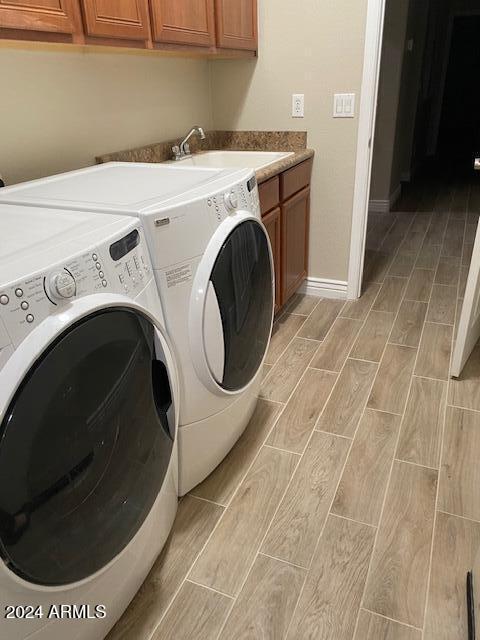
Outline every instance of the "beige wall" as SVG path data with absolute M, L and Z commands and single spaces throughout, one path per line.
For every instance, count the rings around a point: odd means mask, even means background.
M 60 48 L 4 45 L 0 49 L 0 173 L 10 183 L 92 164 L 96 154 L 132 147 L 180 135 L 197 121 L 207 128 L 212 126 L 208 61 L 155 56 L 106 50 L 92 52 L 67 46 Z
M 258 61 L 216 61 L 211 64 L 214 126 L 220 128 L 283 130 L 294 129 L 308 130 L 308 145 L 316 150 L 313 175 L 310 244 L 310 277 L 347 280 L 348 269 L 358 119 L 333 119 L 333 93 L 356 91 L 358 109 L 363 61 L 364 34 L 367 0 L 302 0 L 296 3 L 289 0 L 259 0 L 260 51 Z M 305 93 L 305 119 L 291 119 L 291 93 Z

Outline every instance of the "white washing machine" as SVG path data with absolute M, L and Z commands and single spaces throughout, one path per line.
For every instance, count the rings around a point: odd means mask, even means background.
M 181 496 L 205 478 L 222 460 L 244 430 L 255 407 L 261 380 L 261 367 L 269 342 L 273 317 L 273 263 L 268 235 L 261 221 L 257 185 L 253 171 L 246 169 L 223 170 L 149 164 L 109 163 L 14 186 L 0 190 L 0 201 L 135 215 L 141 219 L 146 234 L 169 334 L 174 344 L 179 365 L 180 385 L 179 458 L 179 491 Z
M 159 553 L 174 521 L 177 504 L 178 463 L 176 438 L 178 385 L 175 363 L 164 326 L 161 307 L 142 228 L 137 218 L 43 210 L 0 205 L 0 604 L 0 637 L 6 640 L 102 640 L 137 591 Z

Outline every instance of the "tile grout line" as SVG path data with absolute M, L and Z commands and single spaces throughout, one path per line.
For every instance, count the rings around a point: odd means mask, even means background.
M 425 325 L 425 319 L 422 326 L 421 333 L 410 380 L 409 387 L 406 397 L 395 443 L 387 481 L 384 492 L 382 504 L 378 521 L 378 525 L 375 536 L 366 576 L 359 608 L 357 615 L 354 633 L 354 638 L 357 631 L 360 611 L 364 606 L 365 597 L 368 583 L 371 574 L 373 559 L 377 546 L 378 538 L 381 527 L 386 501 L 392 478 L 396 455 L 405 417 L 406 408 L 411 391 L 412 382 L 418 358 Z M 380 363 L 382 362 L 387 347 L 394 328 L 409 285 L 414 273 L 414 268 L 409 277 L 401 298 L 395 318 L 385 346 Z M 431 222 L 428 228 L 425 230 L 422 245 L 425 241 L 428 231 L 433 221 L 433 215 Z M 420 248 L 417 258 L 420 252 Z
M 454 346 L 454 338 L 457 319 L 458 294 L 460 283 L 460 275 L 461 269 L 457 277 L 457 299 L 455 311 L 455 322 L 452 333 L 450 344 L 450 349 L 449 366 L 447 376 L 447 383 L 445 403 L 443 410 L 442 432 L 441 433 L 439 459 L 439 469 L 437 475 L 437 480 L 432 530 L 432 535 L 430 543 L 430 549 L 428 569 L 427 584 L 422 631 L 422 640 L 424 639 L 429 601 L 430 587 L 432 571 L 434 545 L 437 528 L 437 511 L 440 493 L 441 472 L 443 456 L 448 400 L 450 388 L 450 370 Z M 451 206 L 444 236 L 444 243 L 445 241 L 447 228 L 451 218 Z M 464 222 L 464 231 L 462 247 L 462 255 L 464 247 L 466 228 L 466 222 Z
M 233 499 L 237 493 L 241 485 L 258 457 L 260 452 L 284 411 L 286 407 L 287 403 L 285 403 L 273 423 L 271 428 L 266 435 L 265 439 L 259 447 L 250 465 L 249 465 L 240 479 L 232 495 L 227 503 L 209 535 L 208 535 L 204 544 L 195 557 L 186 574 L 171 599 L 162 615 L 153 629 L 147 640 L 152 640 L 155 633 L 170 609 L 184 584 L 188 579 L 196 563 L 205 549 L 224 516 Z M 219 636 L 223 629 L 236 601 L 236 597 L 235 597 L 231 608 L 226 617 L 225 622 L 220 631 Z M 278 361 L 296 336 L 296 333 L 277 360 Z M 298 330 L 298 332 L 302 328 L 309 316 L 304 321 Z M 198 585 L 202 587 L 207 585 Z M 241 588 L 237 595 L 241 592 Z M 248 578 L 250 570 L 247 575 Z M 319 305 L 317 304 L 314 309 Z M 295 388 L 294 390 L 291 395 L 293 395 Z
M 263 556 L 290 566 L 300 569 L 305 572 L 306 572 L 306 568 L 304 566 L 297 564 L 291 562 L 284 559 L 273 556 L 262 551 L 258 551 L 256 558 L 259 556 Z
M 339 474 L 335 489 L 332 493 L 332 497 L 325 521 L 322 526 L 311 556 L 305 577 L 289 622 L 285 634 L 286 638 L 293 622 L 300 601 L 303 594 L 310 571 L 327 522 L 330 515 L 334 515 L 331 510 L 352 449 L 359 426 L 364 416 L 368 402 L 368 398 L 370 394 L 380 367 L 381 358 L 379 363 L 374 363 L 377 367 L 375 375 L 370 386 L 365 405 L 356 426 L 355 432 L 352 438 L 342 466 L 341 472 Z M 335 389 L 342 373 L 349 359 L 349 356 L 355 346 L 355 342 L 351 347 L 335 383 L 318 417 L 313 431 L 317 431 L 316 428 Z M 365 315 L 362 325 L 358 331 L 357 336 L 361 333 L 366 323 L 370 313 L 382 289 L 383 284 L 378 291 Z M 359 524 L 366 524 L 356 522 L 358 521 L 350 520 Z M 357 615 L 356 624 L 358 621 L 358 611 Z M 400 304 L 397 311 L 398 315 Z
M 414 630 L 422 632 L 422 628 L 406 623 L 376 612 L 369 609 L 365 607 L 360 607 L 365 611 L 366 611 L 374 616 L 377 616 L 384 619 L 406 627 Z
M 270 529 L 270 527 L 281 505 L 293 479 L 314 432 L 312 428 L 312 432 L 308 441 L 302 454 L 293 454 L 299 457 L 284 491 L 281 496 L 255 554 L 251 564 L 236 594 L 233 598 L 232 604 L 216 637 L 217 640 L 223 631 L 228 621 L 239 596 L 240 596 L 251 573 L 256 560 Z M 225 510 L 229 507 L 235 496 L 239 490 L 248 473 L 257 459 L 263 447 L 276 448 L 266 444 L 268 439 L 273 431 L 283 413 L 309 368 L 310 363 L 312 362 L 316 355 L 320 346 L 320 345 L 310 359 L 305 369 L 272 426 L 243 477 L 240 481 Z M 201 552 L 202 553 L 224 515 L 222 514 L 207 541 Z M 299 332 L 308 319 L 314 312 L 321 300 L 320 298 L 317 304 L 298 330 Z M 200 553 L 188 571 L 187 579 L 200 556 Z M 284 353 L 295 338 L 297 333 L 287 346 Z M 293 452 L 282 450 L 286 453 L 292 454 Z M 328 337 L 329 330 L 324 338 Z M 346 303 L 342 307 L 343 310 Z
M 459 518 L 466 521 L 477 524 L 480 524 L 480 520 L 475 519 L 467 516 L 465 516 L 447 511 L 444 509 L 437 509 L 437 513 L 441 513 L 455 518 Z
M 309 562 L 303 582 L 302 586 L 300 590 L 291 616 L 285 632 L 286 637 L 292 624 L 308 578 L 314 558 L 325 528 L 338 487 L 354 442 L 355 433 L 352 438 L 340 473 L 339 474 L 335 489 L 332 493 L 332 499 L 323 524 L 320 531 Z M 349 355 L 355 345 L 353 344 L 343 364 L 335 382 L 323 406 L 322 410 L 319 414 L 304 450 L 304 455 L 315 432 L 324 432 L 316 429 L 337 385 L 341 375 L 349 359 Z M 367 321 L 370 312 L 380 292 L 382 287 L 380 287 L 370 306 L 365 315 L 365 317 L 359 330 L 357 336 L 359 335 Z M 372 382 L 369 393 L 370 393 L 374 382 Z M 379 364 L 375 363 L 378 371 Z M 326 432 L 331 436 L 337 435 Z M 363 412 L 366 410 L 364 406 Z M 357 428 L 361 420 L 361 416 Z
M 197 586 L 203 588 L 220 595 L 229 599 L 234 599 L 231 595 L 209 586 L 201 584 L 202 583 L 197 582 L 190 578 L 187 578 L 184 582 L 184 583 L 188 582 Z
M 434 471 L 439 472 L 439 469 L 437 468 L 426 465 L 422 465 L 422 464 L 396 457 L 395 456 L 394 461 L 395 462 L 399 462 L 399 463 L 411 465 L 417 467 Z

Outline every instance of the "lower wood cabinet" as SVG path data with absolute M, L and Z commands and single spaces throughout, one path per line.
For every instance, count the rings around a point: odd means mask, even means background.
M 308 186 L 282 204 L 282 301 L 286 302 L 296 291 L 307 277 L 308 269 L 309 212 L 310 208 L 310 190 Z
M 275 313 L 277 313 L 281 306 L 281 261 L 281 209 L 277 207 L 261 219 L 268 233 L 272 249 L 275 275 Z
M 275 313 L 283 307 L 303 283 L 308 274 L 309 228 L 310 210 L 310 184 L 313 159 L 309 159 L 264 182 L 259 185 L 259 195 L 263 222 L 269 235 L 273 254 L 276 286 L 275 295 Z

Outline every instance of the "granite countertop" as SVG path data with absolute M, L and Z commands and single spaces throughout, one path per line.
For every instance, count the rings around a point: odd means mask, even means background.
M 287 131 L 207 131 L 205 140 L 201 141 L 197 138 L 193 138 L 190 145 L 192 153 L 213 150 L 270 151 L 293 151 L 293 155 L 272 164 L 256 171 L 257 180 L 260 183 L 314 156 L 314 150 L 306 148 L 307 138 L 307 132 Z M 152 144 L 137 148 L 106 154 L 96 158 L 97 163 L 103 163 L 112 161 L 127 162 L 144 162 L 159 163 L 171 160 L 172 152 L 172 146 L 180 144 L 181 138 Z

